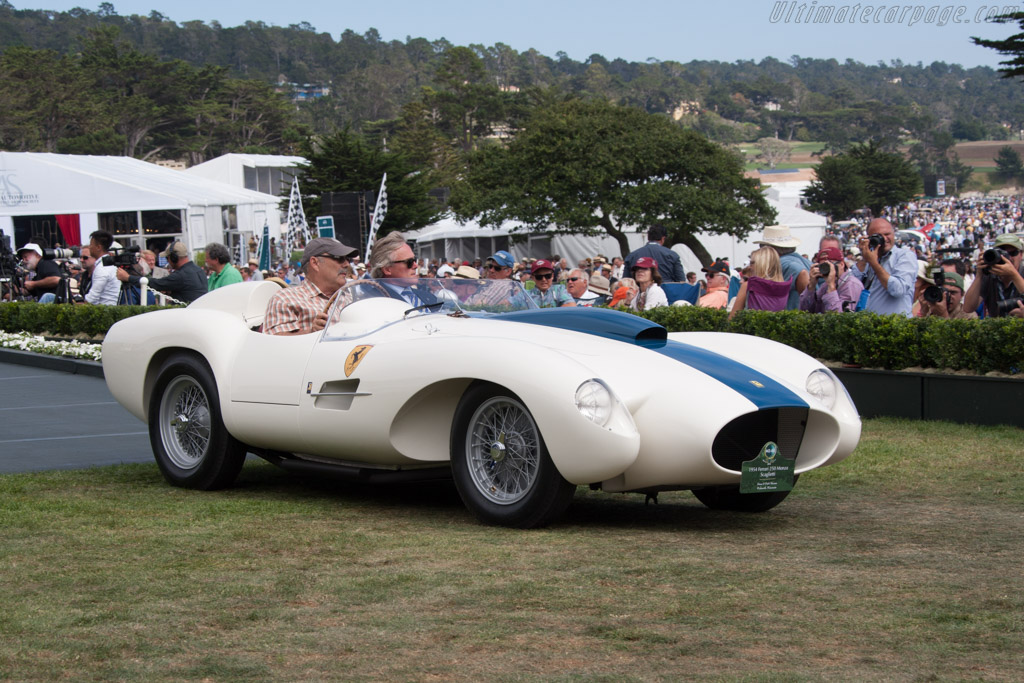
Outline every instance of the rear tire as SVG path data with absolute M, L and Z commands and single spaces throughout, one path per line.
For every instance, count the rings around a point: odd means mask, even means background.
M 179 354 L 169 358 L 160 369 L 149 408 L 149 434 L 156 461 L 165 479 L 173 485 L 191 489 L 211 490 L 226 487 L 235 480 L 245 460 L 247 448 L 228 433 L 222 421 L 218 391 L 211 372 L 205 362 L 191 355 Z
M 789 495 L 790 491 L 783 491 L 779 492 L 740 494 L 738 485 L 726 485 L 691 490 L 698 500 L 710 509 L 753 513 L 766 511 L 778 505 Z M 798 476 L 794 475 L 794 486 Z
M 576 487 L 564 479 L 553 464 L 538 428 L 529 411 L 518 397 L 501 387 L 486 382 L 471 386 L 460 401 L 453 424 L 451 443 L 451 458 L 454 481 L 460 496 L 469 510 L 484 523 L 517 528 L 533 528 L 546 525 L 561 515 L 571 502 Z

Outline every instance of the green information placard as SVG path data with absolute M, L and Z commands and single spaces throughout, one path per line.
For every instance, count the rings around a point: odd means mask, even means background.
M 769 441 L 762 448 L 758 456 L 751 460 L 742 463 L 740 490 L 740 494 L 785 491 L 793 490 L 794 482 L 795 458 L 791 459 L 782 457 L 778 447 L 774 442 Z

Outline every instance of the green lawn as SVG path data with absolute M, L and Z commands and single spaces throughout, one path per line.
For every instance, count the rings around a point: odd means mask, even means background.
M 247 464 L 236 487 L 222 492 L 196 492 L 169 487 L 152 464 L 0 477 L 0 592 L 0 679 L 24 681 L 80 680 L 209 681 L 334 680 L 673 680 L 746 681 L 1019 680 L 1024 670 L 1021 540 L 1024 535 L 1024 475 L 1020 466 L 1022 430 L 883 420 L 866 421 L 861 446 L 846 462 L 803 475 L 790 499 L 766 514 L 711 513 L 686 492 L 661 495 L 659 504 L 644 505 L 643 496 L 598 494 L 581 488 L 565 519 L 546 530 L 520 531 L 481 526 L 468 515 L 450 485 L 374 488 L 298 478 L 267 465 Z

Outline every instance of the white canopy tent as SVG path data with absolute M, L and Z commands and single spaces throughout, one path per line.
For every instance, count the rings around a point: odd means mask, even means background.
M 308 162 L 304 157 L 298 156 L 253 154 L 226 154 L 184 170 L 188 174 L 232 185 L 232 186 L 279 196 L 288 191 L 299 166 Z
M 53 217 L 73 216 L 81 240 L 98 228 L 110 229 L 124 246 L 179 238 L 192 249 L 202 249 L 208 241 L 240 243 L 245 233 L 260 234 L 265 223 L 269 225 L 272 236 L 280 236 L 279 197 L 241 189 L 132 158 L 0 152 L 0 231 L 24 242 L 28 236 L 16 232 L 15 225 L 35 216 L 40 224 L 49 224 Z M 77 246 L 74 239 L 51 228 L 56 240 L 70 246 Z

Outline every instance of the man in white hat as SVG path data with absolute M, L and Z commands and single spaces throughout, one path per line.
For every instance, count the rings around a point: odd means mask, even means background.
M 796 252 L 796 248 L 802 242 L 792 235 L 788 226 L 781 225 L 765 226 L 762 238 L 754 243 L 772 247 L 778 252 L 783 272 L 783 279 L 790 279 L 792 283 L 787 303 L 786 310 L 795 310 L 799 308 L 799 298 L 810 282 L 809 272 L 812 264 L 805 258 Z

